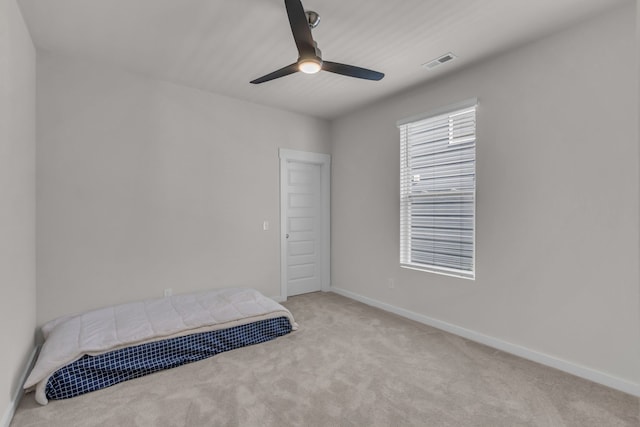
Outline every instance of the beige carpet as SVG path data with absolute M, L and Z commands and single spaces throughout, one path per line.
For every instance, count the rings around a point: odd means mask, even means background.
M 639 399 L 384 312 L 334 294 L 315 293 L 291 298 L 286 304 L 301 326 L 299 331 L 266 343 L 224 353 L 209 359 L 151 375 L 71 399 L 51 402 L 43 407 L 35 403 L 32 395 L 25 395 L 15 415 L 12 426 L 399 426 L 639 426 Z

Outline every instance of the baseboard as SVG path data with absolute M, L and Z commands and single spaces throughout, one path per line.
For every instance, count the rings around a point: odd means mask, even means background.
M 0 427 L 9 427 L 12 420 L 15 412 L 24 394 L 23 387 L 26 380 L 27 376 L 35 362 L 35 358 L 37 354 L 38 347 L 36 345 L 33 349 L 30 355 L 27 363 L 20 377 L 17 388 L 14 392 L 12 400 L 4 415 L 0 421 Z
M 271 299 L 279 303 L 282 303 L 287 301 L 287 299 L 286 297 L 278 296 L 272 296 Z
M 338 294 L 363 303 L 439 329 L 500 350 L 571 374 L 635 396 L 640 397 L 640 384 L 630 382 L 593 369 L 511 343 L 468 329 L 401 308 L 339 288 L 332 287 L 331 291 Z

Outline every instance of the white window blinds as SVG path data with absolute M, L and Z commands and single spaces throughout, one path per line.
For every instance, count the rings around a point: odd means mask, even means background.
M 410 119 L 398 123 L 401 144 L 400 209 L 401 235 L 400 262 L 403 267 L 412 268 L 470 278 L 475 278 L 475 181 L 476 106 L 478 102 L 474 99 L 448 108 L 429 116 Z

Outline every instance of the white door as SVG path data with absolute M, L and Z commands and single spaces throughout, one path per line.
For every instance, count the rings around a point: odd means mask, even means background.
M 285 158 L 283 166 L 281 180 L 282 215 L 283 249 L 282 253 L 283 259 L 282 273 L 284 286 L 283 297 L 324 290 L 323 284 L 328 282 L 328 228 L 328 196 L 323 189 L 324 184 L 328 185 L 328 177 L 324 176 L 329 170 L 328 165 L 322 162 L 316 162 L 317 158 L 310 153 L 311 158 Z M 322 160 L 327 160 L 328 156 L 320 154 Z
M 321 290 L 320 270 L 321 256 L 321 241 L 320 206 L 321 201 L 320 186 L 320 166 L 316 164 L 289 162 L 287 178 L 287 227 L 286 231 L 287 259 L 287 294 L 292 295 L 313 292 Z

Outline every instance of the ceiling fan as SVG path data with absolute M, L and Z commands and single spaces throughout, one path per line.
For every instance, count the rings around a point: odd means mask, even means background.
M 342 75 L 369 80 L 380 80 L 384 77 L 383 73 L 359 67 L 322 60 L 321 52 L 311 34 L 311 28 L 315 28 L 319 22 L 318 14 L 310 11 L 305 13 L 300 0 L 284 0 L 293 36 L 300 56 L 296 62 L 250 82 L 254 84 L 259 84 L 301 71 L 308 74 L 313 74 L 323 70 Z

